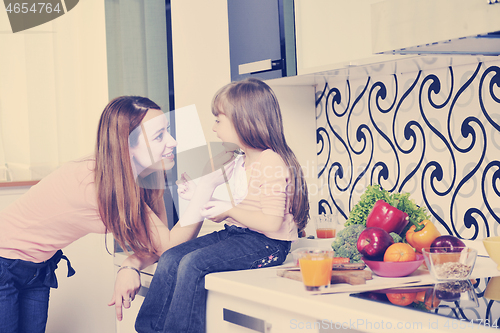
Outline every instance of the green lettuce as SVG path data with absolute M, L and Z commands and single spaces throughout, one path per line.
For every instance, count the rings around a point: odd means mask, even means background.
M 366 226 L 366 221 L 367 217 L 373 208 L 375 202 L 381 199 L 385 201 L 392 206 L 395 207 L 409 215 L 409 223 L 400 234 L 404 242 L 406 232 L 411 226 L 413 221 L 418 223 L 425 219 L 430 219 L 430 215 L 425 207 L 418 206 L 413 199 L 410 199 L 410 193 L 391 193 L 381 187 L 377 184 L 373 185 L 369 185 L 365 191 L 361 196 L 359 202 L 353 207 L 347 220 L 344 225 L 347 226 L 357 224 Z

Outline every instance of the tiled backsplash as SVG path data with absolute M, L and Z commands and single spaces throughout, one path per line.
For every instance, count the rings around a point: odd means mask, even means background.
M 367 72 L 366 76 L 348 77 L 330 76 L 324 86 L 317 88 L 316 98 L 318 177 L 326 195 L 319 201 L 318 213 L 340 211 L 339 217 L 343 223 L 367 186 L 371 184 L 379 184 L 388 191 L 409 192 L 417 204 L 426 206 L 431 215 L 431 219 L 443 234 L 451 234 L 467 239 L 480 239 L 487 236 L 500 234 L 500 60 L 465 64 L 459 64 L 430 69 L 418 69 L 426 66 L 416 66 L 414 71 L 399 72 L 394 70 L 392 75 L 382 74 L 384 70 Z

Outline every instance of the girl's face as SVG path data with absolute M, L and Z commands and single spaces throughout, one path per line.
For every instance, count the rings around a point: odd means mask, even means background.
M 169 125 L 169 121 L 165 114 L 160 110 L 150 109 L 142 121 L 140 126 L 133 131 L 140 131 L 137 144 L 133 147 L 129 146 L 131 159 L 137 173 L 143 177 L 155 171 L 171 169 L 175 164 L 173 151 L 177 144 L 176 140 L 168 133 Z
M 216 133 L 218 138 L 224 142 L 231 143 L 238 145 L 238 147 L 243 148 L 242 144 L 231 120 L 223 113 L 219 113 L 219 114 L 216 118 L 215 123 L 212 129 Z

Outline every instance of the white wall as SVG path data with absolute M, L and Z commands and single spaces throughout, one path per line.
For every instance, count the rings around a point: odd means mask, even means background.
M 23 195 L 29 188 L 29 186 L 25 186 L 21 187 L 8 187 L 0 188 L 0 211 L 2 210 L 12 203 L 17 199 Z
M 73 267 L 77 272 L 74 276 L 67 278 L 66 261 L 62 260 L 58 265 L 57 276 L 59 284 L 58 290 L 52 288 L 47 329 L 47 333 L 86 333 L 90 332 L 101 333 L 115 332 L 115 316 L 114 307 L 106 306 L 112 296 L 114 285 L 114 275 L 113 256 L 107 253 L 105 247 L 105 235 L 89 234 L 63 249 L 64 253 L 70 260 Z M 108 237 L 108 244 L 109 252 L 113 251 L 112 237 Z
M 104 3 L 100 0 L 90 0 L 81 2 L 70 11 L 54 20 L 33 28 L 13 34 L 10 29 L 6 11 L 0 11 L 0 143 L 0 163 L 8 165 L 10 180 L 40 179 L 62 163 L 93 151 L 98 119 L 102 110 L 107 102 L 107 71 L 104 14 Z
M 219 88 L 230 82 L 229 49 L 227 9 L 227 0 L 172 0 L 172 27 L 175 107 L 177 109 L 194 104 L 197 109 L 201 125 L 207 142 L 220 142 L 212 130 L 214 118 L 211 112 L 211 101 L 213 96 Z M 204 234 L 221 228 L 221 225 L 206 221 L 200 234 Z M 182 170 L 185 166 L 179 161 L 177 170 Z
M 227 0 L 213 0 L 209 1 L 197 0 L 172 0 L 172 26 L 175 104 L 176 108 L 194 104 L 196 105 L 207 141 L 219 141 L 211 129 L 214 119 L 210 109 L 212 97 L 219 88 L 230 82 L 229 49 L 227 7 Z
M 286 140 L 288 144 L 294 152 L 302 167 L 308 187 L 310 210 L 312 216 L 317 210 L 317 203 L 323 194 L 318 185 L 317 173 L 316 138 L 315 95 L 315 87 L 311 86 L 283 86 L 276 84 L 271 79 L 268 83 L 275 93 L 278 99 L 282 113 Z M 306 234 L 311 235 L 316 232 L 312 223 L 306 227 Z
M 79 2 L 71 11 L 52 21 L 35 28 L 12 34 L 5 11 L 0 9 L 0 108 L 4 116 L 1 131 L 9 149 L 20 156 L 20 160 L 29 164 L 35 161 L 45 162 L 49 156 L 57 164 L 92 152 L 94 148 L 98 119 L 108 100 L 104 7 L 104 0 L 87 0 Z M 107 333 L 115 331 L 114 310 L 106 305 L 112 296 L 114 279 L 112 256 L 106 254 L 103 235 L 88 235 L 64 249 L 77 272 L 75 276 L 67 278 L 65 261 L 60 262 L 58 271 L 59 289 L 52 289 L 47 332 L 52 333 L 86 333 L 90 332 Z M 17 197 L 27 189 L 0 189 L 0 210 Z M 30 139 L 37 149 L 24 149 L 17 140 L 26 140 L 25 134 L 40 121 L 47 123 L 46 127 L 37 127 L 40 132 Z M 35 120 L 28 121 L 23 118 L 29 113 L 36 111 Z M 50 146 L 36 146 L 39 140 L 50 142 Z

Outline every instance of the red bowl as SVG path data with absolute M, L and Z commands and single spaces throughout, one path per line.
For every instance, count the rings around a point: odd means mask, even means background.
M 417 270 L 422 264 L 424 260 L 423 255 L 417 253 L 417 260 L 413 261 L 399 262 L 389 262 L 369 260 L 364 257 L 362 257 L 363 262 L 377 275 L 383 277 L 402 277 L 407 276 L 411 274 Z

